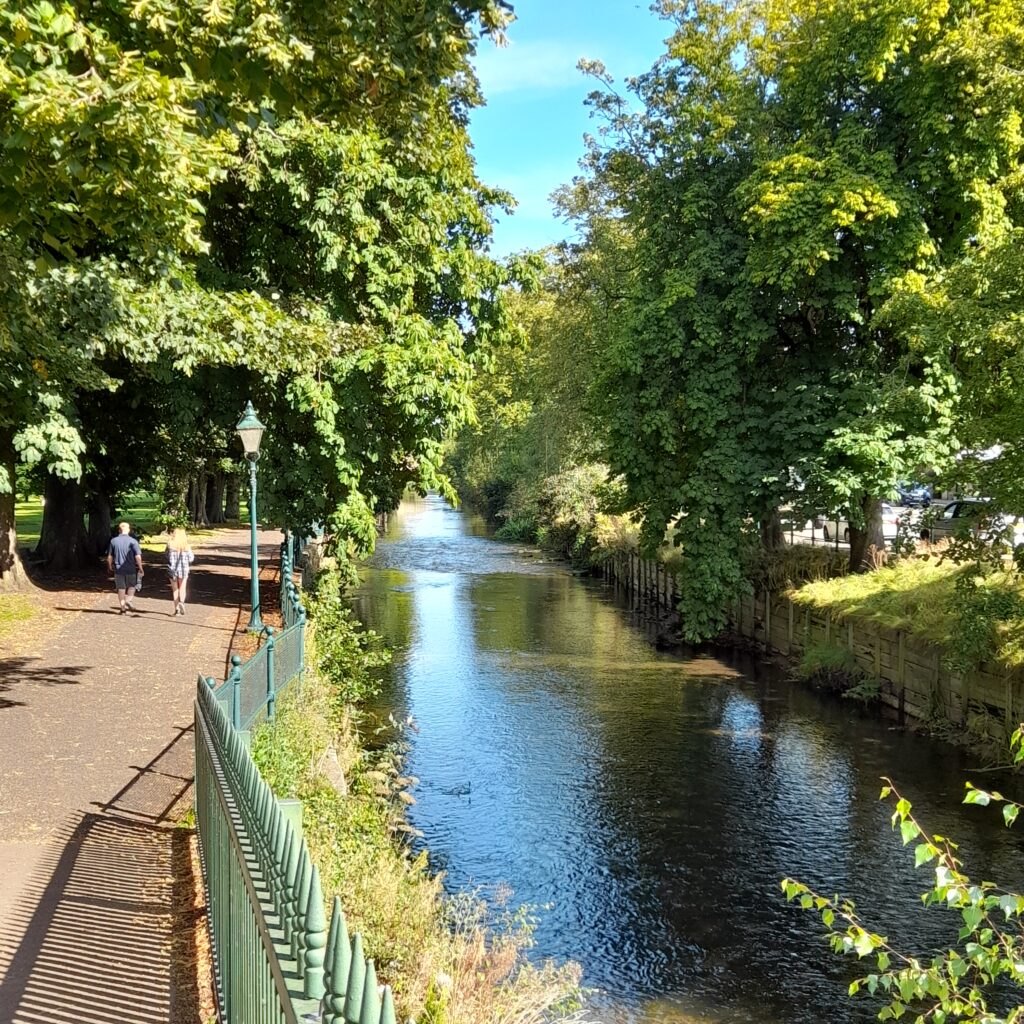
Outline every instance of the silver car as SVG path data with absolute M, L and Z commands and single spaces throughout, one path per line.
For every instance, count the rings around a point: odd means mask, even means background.
M 989 525 L 995 530 L 1012 529 L 1012 534 L 1007 541 L 1012 547 L 1024 542 L 1024 519 L 1017 515 L 996 512 L 991 503 L 982 499 L 975 498 L 950 501 L 935 517 L 927 516 L 923 518 L 920 533 L 922 539 L 936 541 L 952 537 L 967 530 L 972 529 L 982 515 L 990 517 Z

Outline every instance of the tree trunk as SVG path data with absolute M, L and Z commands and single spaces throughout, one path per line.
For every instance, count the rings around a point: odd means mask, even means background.
M 82 568 L 91 561 L 87 552 L 87 541 L 83 518 L 83 499 L 81 482 L 77 480 L 66 480 L 49 473 L 45 483 L 43 516 L 40 539 L 35 552 L 50 570 L 61 572 Z
M 881 516 L 881 500 L 865 495 L 860 502 L 866 528 L 860 529 L 850 523 L 850 551 L 849 572 L 854 573 L 863 573 L 878 567 L 884 560 L 885 554 L 883 528 Z
M 208 475 L 204 471 L 191 479 L 189 492 L 190 496 L 189 507 L 190 518 L 193 526 L 200 528 L 207 526 L 206 507 L 208 480 Z
M 17 549 L 15 510 L 16 496 L 16 457 L 13 445 L 13 429 L 4 427 L 0 432 L 0 478 L 6 478 L 6 491 L 0 486 L 0 591 L 17 589 L 27 585 L 27 579 Z
M 88 499 L 86 508 L 87 514 L 87 536 L 86 549 L 89 555 L 96 557 L 101 557 L 105 555 L 112 535 L 112 506 L 108 497 L 104 494 L 92 493 Z
M 760 534 L 762 546 L 766 551 L 775 551 L 783 548 L 784 540 L 781 518 L 778 509 L 774 508 L 760 520 Z
M 226 480 L 226 497 L 225 516 L 227 520 L 233 521 L 238 520 L 240 513 L 240 476 L 236 473 L 231 473 Z
M 218 471 L 211 475 L 207 496 L 206 511 L 209 524 L 219 524 L 225 522 L 224 504 L 226 485 L 226 480 L 223 472 Z

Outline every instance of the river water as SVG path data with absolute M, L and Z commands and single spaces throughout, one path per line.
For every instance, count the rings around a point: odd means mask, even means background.
M 845 994 L 855 966 L 828 953 L 815 918 L 784 902 L 778 880 L 790 874 L 825 892 L 852 896 L 868 922 L 913 953 L 955 941 L 959 915 L 920 906 L 927 880 L 889 827 L 889 805 L 879 802 L 880 776 L 891 775 L 929 830 L 959 839 L 970 874 L 1019 886 L 1024 867 L 1021 843 L 993 810 L 960 805 L 965 777 L 991 788 L 993 775 L 970 776 L 970 759 L 942 744 L 902 732 L 838 699 L 821 697 L 753 660 L 658 651 L 645 628 L 604 582 L 582 577 L 531 549 L 492 541 L 481 521 L 430 497 L 403 505 L 364 571 L 356 605 L 361 618 L 397 649 L 384 696 L 385 710 L 415 719 L 408 769 L 421 780 L 410 816 L 450 890 L 512 888 L 515 903 L 541 907 L 532 958 L 578 961 L 583 967 L 590 1018 L 603 1024 L 680 1024 L 684 1022 L 854 1022 L 873 1020 L 878 1007 Z

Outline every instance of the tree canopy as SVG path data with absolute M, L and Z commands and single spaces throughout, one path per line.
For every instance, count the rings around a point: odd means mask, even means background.
M 292 525 L 352 518 L 340 505 L 370 510 L 393 501 L 406 481 L 442 483 L 436 452 L 445 435 L 461 420 L 472 361 L 508 329 L 499 288 L 516 275 L 483 255 L 490 232 L 488 206 L 512 201 L 476 181 L 465 128 L 467 110 L 480 99 L 468 60 L 479 32 L 499 36 L 510 17 L 507 5 L 493 0 L 408 5 L 398 0 L 375 0 L 344 9 L 295 1 L 238 6 L 153 0 L 129 6 L 41 0 L 0 11 L 0 113 L 10 130 L 0 161 L 0 369 L 11 385 L 0 413 L 0 574 L 15 567 L 11 515 L 16 457 L 92 491 L 138 483 L 136 461 L 123 459 L 121 481 L 88 477 L 107 445 L 100 420 L 83 414 L 95 395 L 117 396 L 110 410 L 135 410 L 140 394 L 174 393 L 177 402 L 147 401 L 144 429 L 154 437 L 194 437 L 191 453 L 172 445 L 154 452 L 150 472 L 200 466 L 235 454 L 223 425 L 237 414 L 241 391 L 263 399 L 271 424 L 290 444 L 268 447 L 267 472 L 274 516 Z M 66 550 L 52 561 L 75 561 L 83 552 Z
M 882 548 L 880 502 L 894 496 L 897 482 L 927 472 L 965 479 L 971 462 L 956 458 L 961 449 L 1001 443 L 1010 453 L 997 470 L 1008 486 L 1022 441 L 1016 398 L 1003 403 L 1017 380 L 1024 295 L 1015 268 L 1020 246 L 1024 107 L 1024 18 L 1019 5 L 1001 0 L 894 0 L 881 6 L 859 0 L 663 1 L 656 6 L 673 27 L 665 53 L 649 72 L 627 83 L 632 96 L 622 95 L 598 63 L 584 65 L 600 82 L 590 101 L 602 125 L 591 140 L 582 175 L 563 199 L 582 230 L 575 257 L 579 266 L 601 253 L 601 334 L 587 391 L 593 436 L 643 522 L 644 541 L 652 549 L 669 529 L 682 549 L 682 621 L 693 639 L 716 633 L 746 585 L 740 558 L 746 544 L 787 505 L 798 515 L 842 514 L 851 525 L 851 569 L 868 565 L 870 545 Z

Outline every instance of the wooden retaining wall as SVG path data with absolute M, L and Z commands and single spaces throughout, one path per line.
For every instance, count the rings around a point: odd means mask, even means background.
M 1000 722 L 1008 735 L 1024 717 L 1024 675 L 989 663 L 970 673 L 960 674 L 943 663 L 941 649 L 916 639 L 906 633 L 863 620 L 838 620 L 832 613 L 794 604 L 785 595 L 761 593 L 741 599 L 734 611 L 730 625 L 731 631 L 761 647 L 765 653 L 797 660 L 810 644 L 832 644 L 847 648 L 866 677 L 879 680 L 881 701 L 903 716 L 921 720 L 944 719 L 956 725 L 976 725 L 979 718 Z M 606 561 L 602 573 L 631 591 L 635 608 L 674 614 L 679 595 L 675 576 L 658 563 L 628 553 Z

